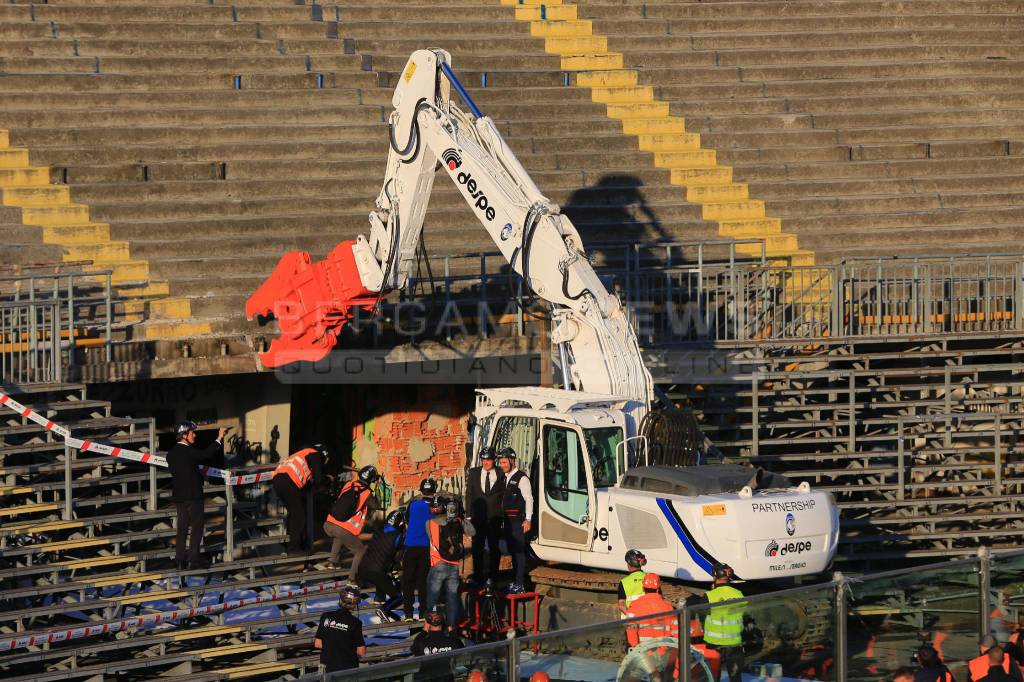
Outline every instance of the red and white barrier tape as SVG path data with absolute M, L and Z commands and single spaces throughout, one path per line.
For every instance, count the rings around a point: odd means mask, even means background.
M 69 430 L 19 403 L 9 396 L 0 391 L 0 404 L 60 436 L 70 447 L 81 450 L 163 467 L 167 467 L 166 459 L 156 454 L 140 452 L 71 437 Z M 271 480 L 273 476 L 273 471 L 237 475 L 228 470 L 207 466 L 199 466 L 201 473 L 205 476 L 223 479 L 227 485 L 238 485 L 255 483 Z
M 227 611 L 312 594 L 322 593 L 340 588 L 345 581 L 333 581 L 313 586 L 290 590 L 273 591 L 271 594 L 244 599 L 233 600 L 198 608 L 177 610 L 144 615 L 120 620 L 39 634 L 0 639 L 0 652 L 73 640 L 88 637 L 116 633 L 141 627 L 156 625 L 161 623 L 196 617 L 213 615 Z

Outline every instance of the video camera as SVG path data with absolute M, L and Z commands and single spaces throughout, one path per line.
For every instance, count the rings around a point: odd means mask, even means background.
M 445 513 L 448 521 L 459 520 L 463 519 L 465 516 L 465 511 L 461 499 L 457 498 L 448 498 L 445 503 Z

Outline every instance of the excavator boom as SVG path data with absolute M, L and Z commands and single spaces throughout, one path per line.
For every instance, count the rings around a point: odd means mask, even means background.
M 638 343 L 619 300 L 607 291 L 591 266 L 576 228 L 538 189 L 489 118 L 480 111 L 451 70 L 449 54 L 440 50 L 421 50 L 412 54 L 396 86 L 389 126 L 390 148 L 385 181 L 369 219 L 370 235 L 339 244 L 323 261 L 314 263 L 306 253 L 286 253 L 269 279 L 246 301 L 247 318 L 276 316 L 282 333 L 260 357 L 265 366 L 276 367 L 300 360 L 315 361 L 325 357 L 336 343 L 337 334 L 358 308 L 373 310 L 383 295 L 405 285 L 412 268 L 439 162 L 509 264 L 530 289 L 552 306 L 552 341 L 559 346 L 567 388 L 618 395 L 631 402 L 625 411 L 637 422 L 652 401 L 652 381 L 640 354 Z M 450 99 L 454 88 L 470 111 L 464 111 Z

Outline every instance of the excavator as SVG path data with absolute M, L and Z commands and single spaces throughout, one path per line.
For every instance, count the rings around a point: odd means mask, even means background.
M 576 227 L 535 185 L 490 118 L 483 114 L 455 75 L 448 52 L 434 49 L 414 51 L 399 77 L 389 121 L 390 148 L 383 186 L 369 215 L 369 236 L 342 242 L 316 264 L 306 252 L 286 253 L 266 282 L 246 302 L 247 319 L 277 319 L 280 332 L 260 358 L 266 368 L 321 360 L 331 352 L 343 327 L 362 311 L 375 312 L 386 293 L 404 288 L 413 269 L 433 183 L 439 170 L 446 173 L 509 265 L 529 290 L 550 307 L 551 340 L 563 387 L 506 387 L 477 389 L 470 460 L 486 446 L 515 449 L 534 486 L 536 535 L 531 548 L 544 561 L 621 571 L 626 550 L 639 549 L 647 556 L 646 570 L 685 581 L 709 581 L 714 564 L 726 562 L 743 581 L 820 574 L 830 566 L 838 542 L 839 514 L 833 495 L 750 466 L 702 463 L 708 453 L 691 413 L 679 410 L 658 395 L 623 305 L 605 287 L 591 265 Z

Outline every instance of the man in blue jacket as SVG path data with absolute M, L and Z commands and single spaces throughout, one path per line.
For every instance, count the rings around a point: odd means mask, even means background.
M 404 612 L 407 620 L 413 620 L 414 593 L 418 593 L 421 613 L 425 613 L 427 606 L 427 577 L 430 569 L 429 538 L 426 523 L 434 517 L 431 510 L 439 485 L 433 478 L 426 478 L 421 483 L 419 489 L 422 496 L 410 502 L 408 510 L 408 525 L 405 541 L 405 551 L 403 559 L 402 589 Z

